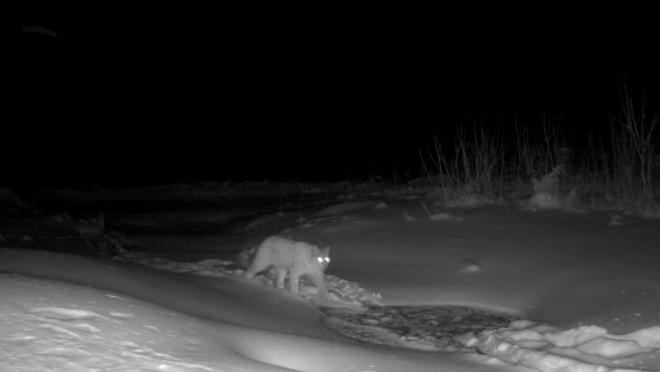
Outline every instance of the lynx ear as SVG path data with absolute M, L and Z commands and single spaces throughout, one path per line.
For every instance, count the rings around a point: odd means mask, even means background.
M 330 246 L 328 246 L 322 249 L 326 254 L 329 254 L 330 250 Z

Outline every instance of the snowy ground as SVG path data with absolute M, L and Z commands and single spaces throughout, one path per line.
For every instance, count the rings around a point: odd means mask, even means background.
M 0 371 L 286 371 L 569 371 L 660 370 L 660 220 L 631 217 L 612 219 L 609 213 L 596 211 L 532 210 L 511 202 L 465 209 L 460 219 L 438 213 L 431 218 L 421 203 L 433 209 L 420 190 L 349 195 L 314 189 L 282 188 L 277 196 L 267 191 L 273 184 L 246 191 L 241 185 L 211 188 L 173 187 L 48 193 L 33 196 L 40 207 L 100 210 L 106 214 L 106 229 L 124 232 L 131 241 L 123 258 L 111 260 L 32 249 L 23 239 L 12 246 L 11 232 L 0 231 L 5 236 L 0 259 Z M 387 305 L 465 305 L 515 313 L 525 320 L 475 335 L 466 334 L 458 340 L 480 352 L 430 352 L 361 343 L 340 336 L 321 325 L 319 308 L 300 296 L 236 276 L 241 271 L 229 262 L 236 254 L 274 232 L 300 239 L 320 239 L 330 243 L 332 262 L 327 272 L 338 291 L 337 305 L 381 302 Z

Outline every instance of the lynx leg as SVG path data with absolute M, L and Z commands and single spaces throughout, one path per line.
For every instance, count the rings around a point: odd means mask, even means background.
M 284 282 L 287 274 L 287 270 L 285 269 L 278 268 L 276 269 L 277 273 L 277 284 L 276 282 L 277 288 L 283 289 L 284 287 Z
M 299 288 L 300 274 L 296 273 L 290 273 L 290 278 L 289 276 L 290 284 L 290 291 L 294 293 L 299 293 Z
M 243 276 L 248 279 L 249 279 L 253 278 L 256 274 L 256 271 L 252 268 L 254 268 L 254 266 L 251 266 L 244 272 Z
M 320 293 L 327 293 L 327 285 L 324 277 L 322 275 L 321 277 L 313 275 L 309 277 L 311 278 L 313 283 L 318 289 Z

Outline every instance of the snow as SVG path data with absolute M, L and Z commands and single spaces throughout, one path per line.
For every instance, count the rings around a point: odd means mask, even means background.
M 219 207 L 200 207 L 200 199 L 221 198 L 210 190 L 156 188 L 131 195 L 131 203 L 157 197 L 162 206 L 158 211 L 137 213 L 118 209 L 106 215 L 106 225 L 126 228 L 133 244 L 121 259 L 109 260 L 60 252 L 7 248 L 0 249 L 0 371 L 79 371 L 102 370 L 133 371 L 544 371 L 660 371 L 660 269 L 660 221 L 630 216 L 611 226 L 612 216 L 602 211 L 531 210 L 513 205 L 488 205 L 462 209 L 461 218 L 437 219 L 425 210 L 424 193 L 403 192 L 363 196 L 345 203 L 324 203 L 313 208 L 277 212 L 264 208 L 263 213 Z M 355 342 L 324 328 L 311 291 L 302 297 L 267 285 L 269 279 L 249 280 L 240 277 L 242 270 L 231 263 L 230 253 L 253 247 L 264 237 L 277 232 L 295 239 L 319 239 L 330 242 L 332 262 L 327 272 L 336 306 L 384 303 L 388 305 L 467 305 L 519 314 L 521 319 L 504 328 L 460 336 L 460 341 L 480 352 L 458 353 L 421 351 Z M 86 193 L 71 192 L 72 198 L 108 205 L 131 192 L 104 190 Z M 191 202 L 190 210 L 180 207 L 187 197 Z M 232 197 L 230 190 L 222 189 L 222 197 Z M 226 221 L 239 221 L 227 228 Z
M 660 327 L 653 327 L 623 335 L 611 335 L 603 328 L 596 326 L 581 326 L 573 329 L 565 330 L 529 321 L 514 321 L 509 328 L 484 332 L 477 337 L 465 336 L 464 341 L 467 346 L 475 346 L 483 352 L 508 362 L 531 367 L 544 372 L 567 371 L 587 371 L 591 372 L 620 371 L 630 371 L 652 367 L 644 364 L 649 354 L 657 354 L 657 350 L 660 345 Z M 618 368 L 624 362 L 636 368 Z
M 372 370 L 377 371 L 413 370 L 434 371 L 439 360 L 457 371 L 469 371 L 472 364 L 459 358 L 439 355 L 420 356 L 409 352 L 357 345 L 344 339 L 319 325 L 317 309 L 296 295 L 244 280 L 220 280 L 203 276 L 185 276 L 121 262 L 106 262 L 64 254 L 9 249 L 1 251 L 3 272 L 22 272 L 29 275 L 0 275 L 3 321 L 0 348 L 6 354 L 0 361 L 0 370 L 17 371 L 87 371 L 95 369 L 138 371 L 283 371 L 287 370 L 312 371 Z M 115 291 L 102 290 L 112 287 Z

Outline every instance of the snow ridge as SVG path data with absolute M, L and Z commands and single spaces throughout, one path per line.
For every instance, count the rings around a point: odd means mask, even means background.
M 509 363 L 526 366 L 544 372 L 617 372 L 644 371 L 643 360 L 649 358 L 654 359 L 656 354 L 660 354 L 660 327 L 653 327 L 623 335 L 613 335 L 608 333 L 606 329 L 596 326 L 582 326 L 567 330 L 527 320 L 513 321 L 508 328 L 485 331 L 476 336 L 468 334 L 456 338 L 466 346 L 475 347 L 483 353 Z M 640 369 L 619 367 L 626 364 L 630 366 L 640 365 Z

